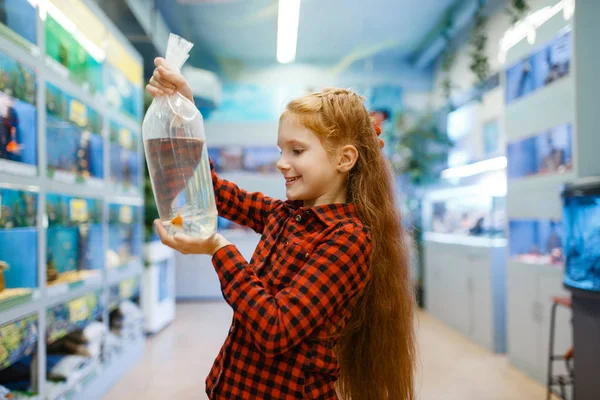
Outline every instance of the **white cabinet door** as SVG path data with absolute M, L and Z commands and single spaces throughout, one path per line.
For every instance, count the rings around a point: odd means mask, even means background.
M 507 343 L 509 359 L 515 366 L 531 376 L 536 377 L 539 363 L 540 338 L 539 309 L 537 303 L 538 293 L 537 288 L 538 280 L 535 267 L 527 264 L 509 260 L 507 264 Z
M 481 345 L 491 350 L 493 349 L 493 320 L 491 274 L 491 264 L 490 253 L 488 249 L 483 249 L 484 251 L 469 254 L 469 263 L 471 283 L 471 310 L 472 314 L 471 325 L 471 338 Z
M 425 288 L 425 306 L 428 312 L 433 316 L 437 318 L 441 315 L 440 302 L 442 293 L 441 292 L 441 288 L 439 283 L 441 278 L 440 275 L 439 265 L 438 261 L 439 255 L 435 248 L 433 248 L 428 243 L 425 247 L 424 260 Z
M 469 336 L 471 323 L 470 300 L 469 262 L 464 248 L 457 246 L 453 246 L 453 248 L 446 253 L 446 262 L 442 269 L 442 275 L 445 286 L 444 301 L 444 314 L 447 323 L 465 335 Z

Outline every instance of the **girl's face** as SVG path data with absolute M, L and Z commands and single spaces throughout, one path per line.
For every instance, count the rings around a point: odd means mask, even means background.
M 277 165 L 286 180 L 286 195 L 289 200 L 304 200 L 304 207 L 311 207 L 323 204 L 346 202 L 345 175 L 338 170 L 336 158 L 327 153 L 318 136 L 313 132 L 296 121 L 294 117 L 289 115 L 280 120 L 278 135 L 278 146 L 281 150 L 281 155 Z

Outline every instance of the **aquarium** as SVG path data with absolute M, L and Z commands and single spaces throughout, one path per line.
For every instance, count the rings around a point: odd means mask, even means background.
M 505 237 L 505 204 L 504 197 L 490 195 L 475 187 L 465 188 L 457 188 L 432 192 L 423 203 L 423 220 L 425 232 L 454 235 L 469 237 L 480 237 L 501 238 Z
M 46 53 L 49 59 L 53 61 L 52 65 L 57 66 L 63 71 L 68 71 L 68 75 L 70 79 L 92 93 L 100 93 L 103 89 L 103 65 L 104 58 L 99 54 L 92 54 L 81 44 L 79 40 L 89 40 L 81 31 L 76 35 L 64 28 L 61 23 L 66 23 L 70 26 L 75 27 L 77 21 L 71 21 L 61 13 L 61 22 L 56 20 L 51 13 L 47 13 L 45 20 L 45 37 Z M 79 23 L 85 23 L 80 20 Z
M 0 52 L 0 172 L 7 172 L 19 174 L 35 175 L 37 171 L 37 121 L 35 72 L 31 69 Z
M 121 112 L 137 121 L 142 119 L 143 98 L 141 86 L 132 82 L 121 69 L 114 66 L 109 63 L 104 63 L 104 78 L 105 96 L 108 104 Z M 141 68 L 140 70 L 140 78 L 141 76 Z
M 47 109 L 46 132 L 48 172 L 51 177 L 55 177 L 57 171 L 71 174 L 78 179 L 83 180 L 90 178 L 103 179 L 103 157 L 102 118 L 97 112 L 51 84 L 47 84 Z
M 31 297 L 32 290 L 38 287 L 37 220 L 37 208 L 38 194 L 33 192 L 0 188 L 0 309 L 5 305 L 18 299 L 26 300 Z
M 37 44 L 37 19 L 38 13 L 34 2 L 30 0 L 4 0 L 0 2 L 0 35 L 26 47 Z
M 138 144 L 139 137 L 129 130 L 114 122 L 110 123 L 110 153 L 109 157 L 110 161 L 110 181 L 125 190 L 132 188 L 140 188 L 141 184 L 140 169 L 141 156 Z
M 116 204 L 109 204 L 109 222 L 108 247 L 106 257 L 106 266 L 110 268 L 123 267 L 128 265 L 133 262 L 137 262 L 141 263 L 142 256 L 143 236 L 143 227 L 141 223 L 141 207 L 128 205 Z
M 533 175 L 552 174 L 558 174 L 567 172 L 572 169 L 573 161 L 573 129 L 572 124 L 569 123 L 560 125 L 527 138 L 507 144 L 507 172 L 509 180 Z
M 563 207 L 566 265 L 564 282 L 567 286 L 579 289 L 600 292 L 600 178 L 582 180 L 565 186 L 563 193 Z
M 103 304 L 100 296 L 100 292 L 89 292 L 81 297 L 71 300 L 66 303 L 60 304 L 52 308 L 48 309 L 46 316 L 47 320 L 46 327 L 46 337 L 48 344 L 55 342 L 70 333 L 77 330 L 83 329 L 88 325 L 102 316 L 103 310 Z
M 561 222 L 550 219 L 511 219 L 509 222 L 509 240 L 510 256 L 514 259 L 527 263 L 544 264 L 551 264 L 562 265 L 564 262 L 564 254 L 563 247 L 564 241 Z
M 100 200 L 90 199 L 85 199 L 64 195 L 48 194 L 46 200 L 46 212 L 48 221 L 47 236 L 47 279 L 48 285 L 69 284 L 79 282 L 99 276 L 98 271 L 104 267 L 103 230 L 102 221 L 102 206 Z
M 0 326 L 0 384 L 11 391 L 14 397 L 11 398 L 30 398 L 25 394 L 32 390 L 32 368 L 32 358 L 37 348 L 37 342 L 39 338 L 37 315 L 31 315 L 19 319 L 15 321 L 8 322 Z M 22 394 L 26 397 L 17 397 Z

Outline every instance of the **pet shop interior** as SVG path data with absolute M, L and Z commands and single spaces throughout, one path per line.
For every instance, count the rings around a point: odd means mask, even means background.
M 600 400 L 600 146 L 598 97 L 600 93 L 600 0 L 4 0 L 0 2 L 0 399 L 207 399 L 205 381 L 229 331 L 233 316 L 210 256 L 180 253 L 162 244 L 152 223 L 189 201 L 196 211 L 212 206 L 210 178 L 195 176 L 209 168 L 244 189 L 286 201 L 286 182 L 277 164 L 281 153 L 277 145 L 279 118 L 290 100 L 327 87 L 345 87 L 361 95 L 384 146 L 380 149 L 392 172 L 395 204 L 401 216 L 415 304 L 416 359 L 415 398 L 425 400 Z M 151 146 L 168 134 L 143 121 L 153 100 L 145 88 L 155 71 L 155 57 L 166 57 L 173 33 L 194 44 L 181 58 L 180 72 L 190 85 L 195 105 L 191 114 L 163 99 L 173 117 L 163 131 L 184 129 L 193 119 L 207 146 L 188 147 L 157 167 L 152 160 L 175 148 Z M 223 217 L 205 219 L 249 261 L 262 236 Z M 184 229 L 188 221 L 178 215 L 166 224 Z M 176 164 L 181 174 L 158 176 Z M 185 168 L 178 165 L 177 156 L 186 158 Z

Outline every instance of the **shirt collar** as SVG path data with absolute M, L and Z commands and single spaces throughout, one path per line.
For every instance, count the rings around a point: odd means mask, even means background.
M 290 211 L 297 210 L 313 214 L 326 225 L 329 226 L 343 221 L 352 220 L 358 220 L 359 218 L 354 204 L 350 203 L 339 203 L 325 204 L 312 207 L 303 207 L 303 201 L 291 201 L 289 200 L 285 202 L 290 206 Z

